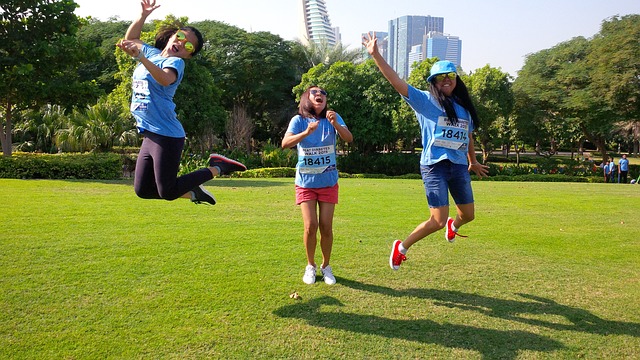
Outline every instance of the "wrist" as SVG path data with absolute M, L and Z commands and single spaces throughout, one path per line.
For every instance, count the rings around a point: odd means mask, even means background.
M 140 59 L 145 58 L 145 56 L 142 50 L 139 50 L 139 52 L 137 56 L 133 57 L 134 58 L 138 60 L 142 60 Z

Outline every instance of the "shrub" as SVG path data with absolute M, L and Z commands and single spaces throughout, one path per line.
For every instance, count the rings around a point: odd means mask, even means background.
M 248 170 L 243 172 L 238 172 L 230 174 L 232 177 L 243 178 L 274 178 L 295 177 L 296 168 L 284 167 L 280 167 L 276 168 L 264 168 Z
M 398 176 L 408 174 L 420 174 L 420 154 L 415 154 L 394 152 L 388 153 L 379 153 L 363 155 L 356 152 L 337 157 L 338 167 L 339 170 L 347 173 L 356 174 L 381 174 L 389 176 Z
M 10 157 L 4 157 L 0 158 L 0 177 L 5 178 L 28 179 L 93 179 L 108 180 L 119 179 L 122 177 L 123 163 L 121 155 L 109 153 L 65 154 L 23 154 L 17 153 Z

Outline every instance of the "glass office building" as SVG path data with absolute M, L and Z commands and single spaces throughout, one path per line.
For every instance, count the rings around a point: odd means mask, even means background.
M 340 40 L 340 36 L 338 28 L 332 28 L 327 9 L 325 0 L 301 0 L 302 4 L 303 18 L 302 38 L 305 43 L 313 42 L 319 44 L 325 41 L 330 46 L 335 46 Z
M 404 16 L 399 18 L 389 21 L 389 25 L 387 51 L 387 61 L 403 80 L 408 77 L 410 68 L 409 56 L 414 46 L 423 44 L 425 36 L 430 32 L 444 33 L 444 18 L 440 17 L 424 16 Z

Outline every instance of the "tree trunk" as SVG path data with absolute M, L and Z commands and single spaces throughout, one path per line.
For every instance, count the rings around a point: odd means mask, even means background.
M 2 125 L 1 129 L 2 131 L 0 134 L 0 142 L 2 146 L 3 156 L 8 157 L 12 156 L 12 105 L 10 100 L 8 100 L 6 105 L 5 122 L 6 125 Z
M 254 129 L 254 124 L 253 124 L 245 106 L 240 104 L 234 104 L 234 105 L 231 117 L 226 125 L 227 144 L 230 149 L 241 149 L 247 153 L 250 153 L 251 149 L 251 140 Z

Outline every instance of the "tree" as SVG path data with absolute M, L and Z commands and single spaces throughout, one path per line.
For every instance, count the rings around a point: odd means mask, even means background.
M 544 113 L 544 126 L 546 138 L 551 139 L 551 153 L 555 152 L 558 145 L 564 142 L 570 144 L 575 142 L 583 136 L 590 141 L 597 145 L 602 154 L 603 158 L 607 157 L 607 139 L 611 137 L 612 129 L 617 118 L 604 97 L 594 91 L 592 80 L 595 69 L 585 60 L 592 49 L 588 39 L 578 37 L 559 44 L 551 48 L 528 56 L 524 66 L 515 82 L 514 86 L 520 91 L 524 92 Z
M 122 117 L 120 108 L 106 102 L 99 102 L 95 105 L 89 106 L 81 110 L 75 108 L 68 118 L 68 124 L 62 129 L 56 131 L 55 141 L 58 148 L 68 151 L 78 152 L 93 151 L 109 151 L 116 145 L 122 146 L 135 145 L 137 141 L 137 132 L 132 123 L 130 123 L 126 117 Z
M 205 21 L 193 24 L 204 33 L 207 44 L 202 55 L 208 62 L 215 84 L 222 90 L 221 102 L 227 113 L 241 115 L 242 119 L 230 117 L 228 121 L 244 121 L 249 119 L 256 131 L 252 136 L 260 141 L 264 141 L 281 138 L 292 111 L 293 97 L 291 90 L 298 80 L 299 66 L 296 64 L 291 42 L 285 41 L 277 35 L 265 32 L 249 33 L 239 28 L 215 21 Z M 227 143 L 241 143 L 236 140 Z M 238 129 L 236 125 L 229 127 Z
M 317 65 L 322 64 L 329 66 L 337 62 L 350 62 L 354 63 L 361 59 L 362 59 L 362 50 L 358 49 L 354 49 L 350 50 L 340 42 L 332 46 L 324 39 L 318 43 L 312 41 L 305 44 L 301 42 L 298 42 L 301 48 L 307 68 L 311 68 Z
M 614 127 L 614 133 L 630 134 L 629 140 L 634 143 L 633 151 L 638 151 L 640 140 L 638 133 L 638 122 L 640 122 L 640 41 L 640 15 L 627 15 L 622 17 L 616 16 L 608 19 L 603 22 L 599 33 L 595 35 L 591 42 L 591 50 L 586 59 L 592 70 L 592 86 L 594 94 L 605 98 L 617 118 Z
M 77 5 L 71 0 L 7 0 L 0 5 L 0 93 L 2 97 L 0 104 L 0 112 L 2 116 L 0 138 L 4 156 L 10 156 L 12 151 L 12 117 L 14 112 L 29 108 L 33 108 L 45 103 L 59 104 L 65 107 L 75 104 L 84 104 L 96 94 L 97 88 L 92 82 L 81 81 L 77 73 L 78 65 L 82 62 L 93 58 L 95 52 L 85 44 L 79 42 L 75 35 L 82 22 L 73 14 Z
M 56 132 L 66 126 L 68 122 L 68 117 L 63 108 L 59 105 L 51 105 L 47 104 L 41 108 L 32 110 L 23 111 L 23 117 L 22 121 L 16 121 L 14 131 L 15 138 L 20 142 L 16 148 L 21 151 L 37 151 L 49 153 L 54 153 L 58 152 L 55 142 Z
M 509 74 L 486 64 L 483 68 L 479 69 L 467 76 L 463 76 L 464 81 L 474 102 L 479 117 L 480 125 L 476 130 L 477 134 L 477 141 L 481 146 L 483 154 L 483 162 L 487 160 L 489 153 L 492 148 L 491 144 L 491 140 L 498 137 L 501 132 L 498 130 L 508 130 L 505 128 L 500 129 L 500 123 L 504 124 L 508 124 L 508 119 L 513 109 L 514 101 L 514 97 L 511 86 L 511 78 Z M 502 118 L 502 122 L 498 121 Z
M 83 63 L 79 66 L 78 73 L 83 80 L 90 81 L 95 81 L 102 91 L 102 94 L 107 94 L 114 90 L 118 85 L 118 81 L 115 76 L 118 71 L 118 65 L 116 61 L 114 49 L 116 44 L 124 35 L 130 23 L 115 18 L 111 18 L 104 22 L 91 18 L 84 20 L 77 34 L 79 40 L 87 43 L 98 52 L 98 57 L 93 61 Z

